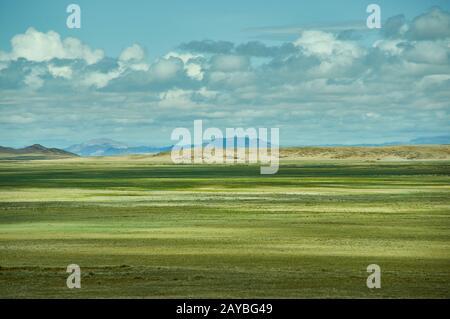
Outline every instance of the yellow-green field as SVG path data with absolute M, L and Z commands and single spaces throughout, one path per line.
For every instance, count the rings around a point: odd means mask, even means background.
M 0 297 L 147 297 L 151 298 L 184 297 L 289 298 L 334 297 L 450 298 L 450 161 L 444 161 L 285 161 L 276 176 L 259 175 L 259 166 L 210 166 L 173 165 L 145 157 L 102 159 L 76 159 L 37 161 L 0 161 Z M 66 266 L 74 263 L 80 265 L 82 273 L 82 288 L 69 290 L 66 286 Z M 382 269 L 382 289 L 366 288 L 366 266 L 377 263 Z

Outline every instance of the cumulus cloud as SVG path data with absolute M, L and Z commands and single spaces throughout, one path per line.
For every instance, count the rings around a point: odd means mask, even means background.
M 81 85 L 89 87 L 102 88 L 106 87 L 110 81 L 119 77 L 122 71 L 119 69 L 105 73 L 99 72 L 91 72 L 84 76 L 80 82 Z
M 71 68 L 68 66 L 56 66 L 52 64 L 49 64 L 48 66 L 48 70 L 51 75 L 56 78 L 57 77 L 65 78 L 66 79 L 71 79 L 73 73 Z
M 184 67 L 185 70 L 188 76 L 196 80 L 202 80 L 204 75 L 201 63 L 198 62 L 202 60 L 203 60 L 203 55 L 187 53 L 170 52 L 164 56 L 166 59 L 173 58 L 177 58 L 183 61 Z
M 135 61 L 139 62 L 145 59 L 145 53 L 142 47 L 137 44 L 133 44 L 133 45 L 127 48 L 122 51 L 119 57 L 119 61 L 125 61 L 123 62 L 131 61 Z
M 404 50 L 405 44 L 404 40 L 394 39 L 380 39 L 382 40 L 378 40 L 373 43 L 373 47 L 378 49 L 384 53 L 394 56 L 396 55 L 400 55 Z
M 59 59 L 80 59 L 84 60 L 89 64 L 94 64 L 103 58 L 104 54 L 102 50 L 93 50 L 76 38 L 67 38 L 62 40 L 59 34 L 53 31 L 49 31 L 46 33 L 40 32 L 32 28 L 28 28 L 24 34 L 19 34 L 13 37 L 11 41 L 11 53 L 2 53 L 2 59 L 16 60 L 22 58 L 36 62 L 49 61 L 56 58 Z
M 353 58 L 360 57 L 364 51 L 362 47 L 358 46 L 358 44 L 352 41 L 346 41 L 338 40 L 335 34 L 322 31 L 316 31 L 304 31 L 298 39 L 293 43 L 298 47 L 299 47 L 304 51 L 306 55 L 313 55 L 321 57 L 340 56 L 345 56 Z
M 105 70 L 96 70 L 90 71 L 83 75 L 80 84 L 87 87 L 94 87 L 100 89 L 104 88 L 113 80 L 117 79 L 127 73 L 129 70 L 134 71 L 141 71 L 145 72 L 149 70 L 149 65 L 146 61 L 146 55 L 144 49 L 137 44 L 133 44 L 133 45 L 124 49 L 119 56 L 116 64 L 105 65 Z
M 417 40 L 430 40 L 450 37 L 450 13 L 444 11 L 439 8 L 433 8 L 432 10 L 417 17 L 412 21 L 409 33 L 410 38 Z
M 306 72 L 315 77 L 332 77 L 350 75 L 354 70 L 355 60 L 363 57 L 366 53 L 366 49 L 355 41 L 349 40 L 339 40 L 336 35 L 328 32 L 312 30 L 314 31 L 304 31 L 301 35 L 294 43 L 302 52 L 306 57 L 313 57 L 318 59 L 318 65 L 313 66 Z
M 133 70 L 138 71 L 146 71 L 150 68 L 147 62 L 146 64 L 146 56 L 145 52 L 143 48 L 137 44 L 133 44 L 133 45 L 127 48 L 122 51 L 119 57 L 119 63 L 123 68 L 127 67 Z

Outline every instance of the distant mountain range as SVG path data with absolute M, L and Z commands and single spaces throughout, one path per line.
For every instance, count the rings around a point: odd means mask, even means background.
M 328 146 L 333 147 L 346 146 L 344 147 L 350 146 L 348 147 L 355 146 L 361 147 L 382 146 L 389 146 L 412 145 L 450 145 L 450 136 L 436 136 L 434 137 L 424 137 L 416 138 L 406 142 L 400 142 L 398 141 L 382 143 L 375 144 L 377 143 L 350 144 L 333 144 L 311 145 L 302 145 L 305 146 L 311 147 L 318 146 L 323 146 L 327 147 Z
M 70 146 L 64 149 L 67 151 L 82 156 L 112 156 L 121 155 L 144 154 L 157 154 L 163 152 L 170 151 L 174 145 L 161 147 L 145 146 L 128 146 L 127 144 L 109 139 L 94 139 L 87 142 Z M 223 138 L 208 142 L 205 142 L 201 145 L 205 146 L 211 144 L 215 145 L 216 147 L 228 145 L 232 145 L 233 139 L 227 139 Z M 251 144 L 249 137 L 241 138 L 243 144 L 246 148 Z M 257 143 L 261 140 L 257 139 L 251 142 Z M 234 142 L 237 144 L 237 138 L 234 138 Z M 266 144 L 270 147 L 270 143 Z M 197 145 L 190 145 L 193 147 Z
M 0 157 L 17 158 L 21 157 L 30 158 L 59 158 L 79 156 L 110 156 L 140 154 L 157 154 L 163 152 L 170 151 L 173 146 L 154 147 L 152 146 L 129 146 L 124 143 L 115 141 L 111 139 L 94 139 L 87 142 L 70 146 L 64 149 L 53 148 L 49 148 L 36 144 L 22 148 L 0 147 Z M 407 142 L 393 142 L 378 144 L 366 144 L 344 145 L 340 144 L 318 145 L 317 146 L 388 146 L 405 145 L 450 144 L 450 136 L 436 136 L 434 137 L 424 137 L 416 138 Z M 234 139 L 223 139 L 217 139 L 211 142 L 204 142 L 203 146 L 210 144 L 217 146 L 231 145 Z M 247 148 L 251 144 L 249 139 L 245 138 L 244 144 Z M 271 143 L 267 143 L 269 148 Z M 254 141 L 258 144 L 259 140 Z
M 160 147 L 144 146 L 129 146 L 126 144 L 109 139 L 96 139 L 80 144 L 76 144 L 65 148 L 65 152 L 66 151 L 77 154 L 81 156 L 114 156 L 119 155 L 142 154 L 156 154 L 161 152 L 168 151 L 173 147 L 171 146 Z
M 82 156 L 112 156 L 121 155 L 144 154 L 155 154 L 172 150 L 173 145 L 160 147 L 148 146 L 128 146 L 127 144 L 109 139 L 94 139 L 81 144 L 76 144 L 66 148 L 64 150 Z M 394 142 L 378 144 L 358 144 L 352 146 L 379 146 L 412 145 L 435 144 L 450 144 L 450 136 L 438 136 L 436 137 L 423 137 L 414 139 L 408 142 Z M 215 145 L 216 147 L 229 145 L 233 145 L 233 139 L 223 138 L 201 144 L 204 146 L 211 144 Z M 247 136 L 242 143 L 247 147 L 251 144 L 250 140 Z M 334 144 L 332 145 L 317 145 L 320 146 L 348 146 L 350 145 Z M 257 143 L 261 141 L 257 138 L 256 141 L 251 142 Z M 237 139 L 235 137 L 234 142 L 236 143 Z M 272 146 L 267 142 L 268 147 Z
M 67 151 L 56 148 L 48 148 L 43 146 L 39 144 L 36 144 L 22 148 L 18 148 L 4 147 L 0 146 L 0 155 L 2 158 L 17 159 L 39 159 L 60 158 L 77 157 L 78 155 Z
M 439 136 L 435 137 L 422 137 L 411 140 L 411 143 L 416 145 L 435 144 L 450 144 L 450 136 Z

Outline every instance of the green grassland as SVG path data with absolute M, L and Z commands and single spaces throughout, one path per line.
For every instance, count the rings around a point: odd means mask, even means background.
M 284 161 L 277 175 L 260 175 L 258 166 L 172 165 L 143 157 L 135 158 L 115 158 L 22 161 L 0 161 L 0 298 L 32 297 L 107 298 L 113 297 L 181 298 L 264 298 L 268 297 L 283 298 L 368 298 L 450 298 L 450 161 Z M 66 266 L 73 263 L 80 265 L 82 272 L 82 289 L 66 288 Z M 373 263 L 380 265 L 382 272 L 382 289 L 366 288 L 366 267 Z

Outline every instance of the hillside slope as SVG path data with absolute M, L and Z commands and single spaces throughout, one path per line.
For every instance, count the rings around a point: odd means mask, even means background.
M 38 144 L 33 145 L 16 149 L 8 147 L 4 147 L 0 146 L 0 159 L 12 160 L 16 160 L 29 159 L 29 160 L 36 159 L 58 159 L 65 158 L 78 157 L 78 155 L 56 148 L 48 148 Z
M 413 145 L 409 146 L 404 146 L 360 147 L 353 146 L 349 147 L 342 146 L 338 147 L 305 147 L 285 148 L 280 150 L 280 157 L 283 159 L 343 159 L 366 160 L 445 160 L 450 159 L 450 145 Z
M 410 146 L 345 146 L 321 147 L 294 147 L 280 148 L 280 160 L 285 162 L 299 160 L 368 160 L 372 161 L 379 160 L 391 161 L 400 160 L 450 160 L 450 145 L 412 145 Z M 170 162 L 171 160 L 171 152 L 165 152 L 152 157 L 156 160 Z M 137 159 L 139 157 L 133 157 Z

